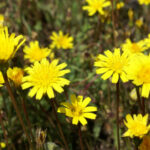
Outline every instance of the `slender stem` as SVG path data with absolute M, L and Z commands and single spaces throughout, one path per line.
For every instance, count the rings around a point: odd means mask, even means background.
M 145 114 L 145 98 L 143 96 L 142 101 L 143 113 L 144 116 Z
M 11 88 L 9 83 L 8 78 L 6 74 L 4 74 L 4 78 L 6 87 L 8 91 L 10 98 L 10 99 L 12 102 L 15 109 L 16 113 L 18 117 L 22 127 L 24 131 L 24 133 L 25 133 L 31 148 L 33 150 L 32 144 L 31 141 L 30 136 L 29 136 L 23 121 L 20 111 L 17 105 L 17 103 L 14 96 Z
M 8 148 L 8 150 L 11 149 L 9 148 L 9 144 L 8 144 L 8 137 L 7 137 L 7 133 L 6 133 L 7 132 L 4 126 L 4 124 L 3 124 L 3 119 L 2 119 L 2 116 L 0 111 L 0 123 L 3 131 L 4 137 L 5 138 L 5 141 Z M 0 110 L 1 111 L 1 110 Z
M 54 115 L 56 119 L 58 128 L 61 136 L 64 143 L 65 147 L 66 150 L 70 150 L 69 149 L 67 142 L 63 133 L 61 125 L 59 121 L 55 107 L 55 99 L 50 100 L 51 102 L 51 103 L 53 110 Z
M 81 150 L 85 150 L 84 149 L 82 138 L 81 125 L 78 125 L 78 133 L 79 137 L 80 145 Z
M 26 107 L 26 101 L 22 98 L 21 97 L 22 101 L 22 106 L 25 117 L 27 122 L 28 128 L 30 130 L 30 134 L 32 138 L 33 141 L 34 139 L 34 137 L 32 133 L 32 128 L 31 123 L 29 119 L 28 114 Z
M 114 42 L 114 46 L 116 46 L 116 33 L 115 35 L 116 26 L 115 22 L 116 22 L 114 11 L 114 0 L 111 0 L 112 10 L 112 17 L 113 31 L 113 36 Z
M 118 150 L 120 150 L 120 142 L 119 129 L 119 105 L 120 101 L 119 94 L 119 80 L 118 83 L 116 85 L 116 95 L 117 99 L 116 112 L 117 128 L 117 138 Z
M 138 100 L 139 106 L 143 115 L 144 115 L 143 107 L 141 101 L 141 99 L 139 91 L 139 87 L 136 87 L 137 98 Z

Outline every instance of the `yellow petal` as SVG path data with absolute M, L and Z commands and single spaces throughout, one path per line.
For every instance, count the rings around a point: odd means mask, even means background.
M 82 105 L 84 107 L 85 107 L 90 103 L 91 99 L 92 98 L 88 97 L 84 99 Z
M 96 118 L 96 114 L 92 113 L 84 113 L 83 115 L 85 118 L 94 119 Z
M 82 116 L 80 118 L 79 116 L 79 120 L 83 126 L 87 124 L 87 123 L 86 119 Z
M 97 111 L 97 107 L 91 106 L 87 106 L 89 107 L 85 107 L 83 111 L 84 112 L 92 112 Z
M 119 77 L 118 73 L 114 73 L 112 77 L 112 83 L 117 83 L 119 79 Z

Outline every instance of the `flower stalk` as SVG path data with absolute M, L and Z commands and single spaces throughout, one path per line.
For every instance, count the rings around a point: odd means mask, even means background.
M 83 142 L 82 138 L 81 125 L 79 123 L 78 128 L 78 133 L 79 137 L 80 145 L 81 150 L 84 150 Z
M 68 150 L 69 150 L 69 148 L 67 142 L 63 133 L 61 125 L 58 118 L 55 106 L 55 99 L 51 99 L 53 100 L 49 100 L 51 101 L 51 105 L 53 110 L 53 113 L 55 117 L 59 131 L 62 138 L 63 142 L 65 146 L 65 149 Z
M 34 150 L 32 144 L 30 137 L 27 131 L 22 118 L 21 114 L 17 105 L 17 103 L 14 96 L 11 88 L 9 83 L 8 78 L 6 74 L 4 74 L 4 78 L 6 87 L 8 91 L 9 95 L 14 107 L 20 122 L 25 134 L 26 134 L 27 139 L 30 145 L 31 150 Z
M 120 87 L 119 83 L 119 79 L 116 85 L 116 95 L 117 101 L 116 110 L 116 114 L 117 128 L 117 142 L 118 150 L 120 150 L 120 141 L 119 128 L 119 105 L 120 101 L 119 94 L 120 90 L 119 92 L 119 85 Z

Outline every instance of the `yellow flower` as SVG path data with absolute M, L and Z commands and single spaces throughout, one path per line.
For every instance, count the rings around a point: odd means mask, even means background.
M 149 56 L 143 55 L 139 55 L 141 56 L 137 56 L 133 58 L 130 62 L 130 64 L 128 68 L 128 78 L 131 80 L 133 80 L 132 83 L 138 86 L 142 86 L 141 91 L 141 96 L 148 98 L 150 90 L 150 54 Z
M 134 14 L 132 9 L 129 9 L 128 12 L 128 16 L 130 21 L 134 20 L 133 19 L 133 14 Z
M 141 5 L 146 4 L 144 5 L 149 5 L 150 4 L 150 0 L 138 0 L 139 4 Z
M 52 32 L 52 36 L 51 34 L 50 39 L 52 40 L 52 44 L 50 46 L 52 49 L 57 48 L 58 49 L 62 49 L 60 48 L 65 49 L 69 49 L 73 48 L 73 38 L 71 35 L 69 38 L 68 34 L 64 35 L 62 31 L 59 31 L 58 35 L 56 32 Z
M 22 83 L 22 81 L 24 73 L 23 69 L 16 67 L 12 68 L 9 68 L 7 71 L 7 75 L 9 79 L 13 81 L 16 86 L 20 86 Z
M 116 6 L 116 7 L 118 10 L 122 8 L 122 6 L 123 8 L 125 4 L 123 3 L 125 2 L 118 2 Z
M 122 44 L 122 50 L 128 54 L 129 55 L 137 54 L 141 54 L 141 53 L 149 48 L 146 42 L 145 43 L 145 39 L 143 40 L 141 40 L 137 42 L 131 42 L 130 38 L 129 40 L 128 38 L 124 44 Z
M 4 19 L 4 17 L 1 13 L 0 15 L 0 27 L 3 27 Z
M 114 53 L 110 52 L 112 51 L 107 50 L 103 53 L 105 53 L 105 55 L 100 54 L 99 56 L 98 54 L 98 59 L 95 63 L 94 66 L 98 67 L 100 68 L 96 69 L 96 73 L 99 74 L 103 74 L 101 78 L 104 80 L 105 80 L 112 76 L 112 83 L 117 83 L 119 79 L 119 76 L 123 82 L 127 82 L 128 81 L 127 77 L 126 68 L 128 65 L 129 58 L 128 57 L 125 53 L 121 54 L 120 53 L 120 49 L 116 49 L 118 48 L 114 49 Z
M 135 23 L 137 27 L 141 28 L 143 24 L 143 20 L 141 19 L 137 19 Z
M 110 6 L 111 5 L 110 1 L 106 0 L 86 0 L 86 1 L 88 4 L 88 6 L 83 6 L 83 8 L 82 6 L 83 10 L 87 10 L 89 12 L 89 16 L 93 16 L 97 11 L 100 15 L 104 15 L 104 8 Z
M 1 148 L 5 148 L 6 146 L 7 145 L 3 142 L 0 143 Z
M 134 113 L 133 118 L 132 117 L 129 113 L 127 116 L 126 114 L 126 122 L 124 119 L 124 123 L 128 129 L 123 135 L 125 137 L 130 136 L 128 137 L 134 138 L 132 137 L 137 137 L 141 138 L 148 133 L 150 129 L 150 125 L 147 126 L 148 118 L 148 114 L 147 114 L 144 116 L 140 115 L 142 114 L 135 115 Z
M 30 62 L 39 61 L 40 61 L 44 58 L 48 57 L 50 55 L 51 51 L 50 49 L 46 48 L 40 48 L 39 43 L 38 41 L 33 41 L 35 42 L 30 42 L 30 45 L 29 43 L 30 46 L 25 46 L 24 50 L 23 50 L 25 54 L 24 57 L 25 59 L 29 59 Z
M 31 67 L 26 68 L 28 75 L 23 77 L 23 81 L 22 88 L 25 89 L 32 87 L 32 88 L 29 93 L 29 96 L 32 97 L 35 95 L 36 95 L 36 99 L 40 100 L 46 92 L 50 99 L 53 98 L 54 98 L 54 93 L 53 89 L 59 93 L 61 93 L 64 91 L 62 87 L 66 86 L 64 85 L 69 85 L 70 81 L 62 77 L 66 74 L 70 72 L 70 70 L 69 69 L 65 69 L 64 68 L 68 65 L 65 63 L 58 65 L 59 60 L 54 59 L 51 63 L 46 59 L 42 59 L 40 62 L 36 61 Z
M 4 79 L 1 71 L 0 72 L 0 87 L 2 87 L 4 83 Z
M 80 121 L 82 125 L 86 125 L 87 123 L 86 119 L 84 118 L 92 119 L 96 119 L 96 114 L 92 113 L 98 110 L 97 109 L 95 106 L 86 106 L 90 103 L 91 99 L 91 98 L 88 97 L 83 100 L 83 96 L 79 95 L 81 96 L 76 97 L 75 95 L 71 95 L 71 103 L 69 102 L 64 102 L 60 104 L 64 106 L 65 107 L 59 107 L 58 110 L 59 113 L 65 113 L 66 116 L 73 118 L 72 120 L 72 124 L 73 124 L 77 125 Z
M 150 136 L 144 136 L 144 137 L 141 144 L 140 143 L 139 150 L 150 150 Z
M 15 34 L 13 33 L 9 36 L 8 32 L 8 28 L 6 27 L 2 28 L 0 30 L 0 63 L 4 63 L 8 61 L 9 59 L 13 58 L 15 54 L 19 48 L 25 41 L 24 37 L 21 35 L 20 35 L 16 37 L 15 38 Z

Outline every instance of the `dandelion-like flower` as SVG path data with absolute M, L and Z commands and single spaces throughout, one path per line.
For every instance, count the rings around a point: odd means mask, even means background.
M 62 87 L 66 86 L 64 85 L 69 85 L 70 81 L 62 77 L 66 74 L 70 72 L 70 70 L 68 69 L 64 69 L 67 65 L 68 64 L 64 63 L 58 65 L 59 60 L 54 59 L 51 63 L 46 59 L 42 59 L 40 62 L 36 61 L 31 67 L 26 68 L 28 75 L 23 77 L 23 81 L 22 88 L 25 89 L 32 87 L 32 88 L 29 93 L 29 96 L 32 97 L 35 95 L 36 95 L 36 99 L 40 100 L 46 92 L 50 99 L 53 98 L 54 98 L 54 93 L 53 89 L 59 93 L 61 93 L 64 91 Z
M 126 122 L 124 119 L 124 123 L 128 129 L 123 135 L 125 137 L 130 136 L 128 137 L 134 138 L 132 137 L 137 137 L 141 138 L 146 134 L 148 133 L 150 129 L 150 125 L 147 125 L 148 119 L 148 114 L 147 114 L 144 116 L 140 115 L 142 114 L 135 115 L 134 113 L 133 117 L 129 114 L 127 115 L 126 116 Z
M 0 87 L 2 87 L 4 83 L 4 79 L 1 71 L 0 72 Z
M 133 118 L 132 117 L 129 113 L 127 116 L 126 114 L 126 122 L 124 119 L 124 123 L 128 129 L 123 135 L 125 137 L 130 136 L 128 137 L 134 138 L 132 137 L 137 137 L 141 138 L 148 133 L 150 129 L 150 125 L 147 125 L 148 119 L 148 114 L 147 114 L 144 116 L 140 115 L 142 114 L 135 115 L 134 113 Z
M 110 50 L 106 50 L 105 53 L 104 51 L 105 55 L 99 54 L 95 63 L 94 62 L 94 66 L 99 67 L 96 69 L 96 73 L 99 74 L 104 74 L 100 77 L 104 80 L 105 80 L 112 76 L 112 83 L 117 83 L 119 79 L 119 76 L 123 82 L 127 82 L 128 81 L 127 77 L 126 68 L 127 68 L 129 59 L 127 55 L 126 54 L 126 53 L 121 54 L 119 49 L 115 48 L 117 49 L 114 49 L 114 53 L 113 54 Z
M 148 98 L 150 91 L 150 55 L 148 56 L 147 56 L 143 54 L 144 55 L 137 56 L 133 58 L 130 62 L 130 64 L 128 68 L 128 77 L 131 81 L 132 79 L 133 84 L 135 84 L 137 86 L 141 86 L 141 96 Z
M 64 106 L 65 107 L 59 107 L 58 110 L 59 113 L 65 113 L 66 116 L 73 118 L 71 123 L 76 125 L 80 122 L 82 125 L 86 125 L 87 123 L 87 122 L 85 118 L 92 119 L 96 119 L 96 114 L 92 113 L 96 111 L 97 111 L 97 107 L 93 106 L 86 106 L 90 103 L 91 99 L 91 98 L 88 97 L 83 100 L 83 96 L 80 96 L 82 95 L 76 97 L 75 95 L 71 95 L 71 103 L 69 102 L 64 102 L 60 104 Z
M 24 56 L 25 59 L 29 59 L 30 62 L 39 61 L 40 61 L 44 58 L 48 57 L 51 53 L 52 52 L 51 49 L 45 48 L 40 48 L 39 43 L 38 41 L 33 41 L 35 42 L 31 42 L 30 41 L 29 46 L 25 46 L 23 52 L 24 50 L 25 55 Z
M 57 48 L 58 49 L 62 49 L 60 48 L 65 49 L 72 49 L 73 47 L 73 37 L 68 35 L 69 34 L 64 35 L 62 31 L 59 31 L 58 35 L 56 32 L 52 32 L 52 36 L 51 34 L 50 38 L 52 41 L 51 45 L 50 46 L 52 49 Z
M 139 4 L 142 5 L 149 5 L 150 4 L 150 0 L 138 0 Z
M 110 1 L 106 0 L 87 0 L 85 1 L 89 4 L 87 6 L 83 6 L 83 10 L 87 10 L 89 12 L 89 16 L 93 16 L 97 11 L 100 15 L 104 15 L 105 11 L 104 13 L 104 8 L 105 8 L 111 5 Z
M 150 150 L 150 136 L 144 136 L 144 137 L 141 144 L 140 143 L 139 150 Z
M 7 74 L 8 78 L 14 82 L 15 86 L 20 86 L 22 83 L 22 81 L 24 73 L 23 69 L 16 67 L 12 68 L 10 68 L 7 70 Z
M 25 38 L 21 35 L 20 35 L 16 37 L 15 38 L 15 34 L 13 32 L 9 37 L 8 28 L 6 27 L 4 27 L 0 29 L 0 63 L 4 63 L 8 61 L 9 59 L 13 58 L 15 54 L 20 47 L 25 41 Z
M 141 40 L 137 42 L 131 42 L 130 38 L 129 40 L 128 38 L 124 44 L 122 44 L 122 49 L 123 51 L 128 53 L 130 55 L 137 54 L 135 55 L 140 54 L 141 54 L 141 53 L 149 48 L 146 42 L 145 43 L 146 38 L 143 40 Z

